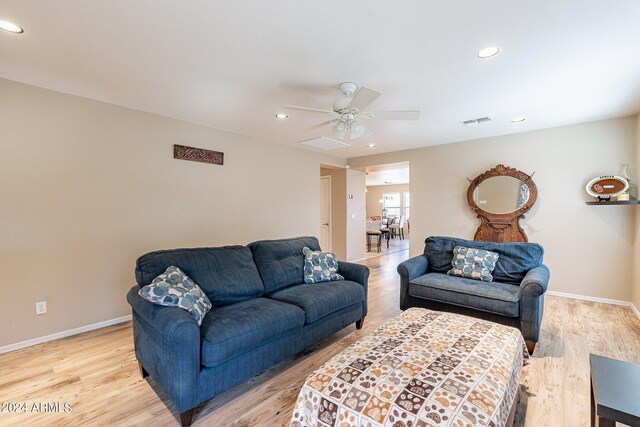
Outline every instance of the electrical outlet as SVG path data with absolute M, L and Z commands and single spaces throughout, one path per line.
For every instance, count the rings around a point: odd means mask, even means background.
M 38 315 L 45 314 L 47 311 L 46 301 L 42 301 L 40 302 L 36 302 L 36 314 Z

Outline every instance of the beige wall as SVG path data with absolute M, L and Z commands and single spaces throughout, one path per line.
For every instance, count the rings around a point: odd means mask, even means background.
M 350 169 L 346 171 L 347 211 L 347 232 L 346 236 L 347 250 L 347 260 L 358 260 L 366 257 L 366 177 L 365 173 L 357 170 Z
M 331 250 L 335 253 L 339 260 L 347 260 L 346 240 L 347 214 L 346 207 L 347 203 L 346 188 L 346 171 L 344 168 L 338 169 L 333 169 L 321 167 L 320 172 L 322 176 L 331 176 L 331 201 L 332 205 L 331 224 L 332 246 Z
M 398 185 L 392 185 L 370 186 L 367 187 L 367 202 L 366 207 L 367 213 L 367 217 L 376 216 L 380 217 L 382 213 L 382 205 L 380 202 L 384 193 L 388 193 L 397 192 L 401 194 L 401 214 L 404 215 L 405 202 L 403 193 L 409 191 L 409 184 L 400 184 Z
M 640 207 L 631 208 L 636 210 L 635 233 L 634 232 L 635 240 L 633 254 L 634 263 L 633 278 L 631 290 L 631 302 L 635 305 L 636 309 L 640 311 L 640 212 L 637 211 Z M 638 191 L 638 197 L 640 197 L 640 186 L 638 185 L 640 182 L 640 115 L 637 116 L 636 137 L 636 151 L 635 164 L 631 164 L 636 170 L 636 191 Z
M 545 259 L 551 270 L 550 290 L 561 292 L 630 301 L 631 293 L 632 251 L 634 247 L 636 207 L 624 206 L 587 206 L 584 201 L 591 199 L 583 189 L 588 180 L 598 175 L 618 172 L 621 164 L 637 157 L 637 117 L 634 116 L 458 143 L 430 147 L 380 155 L 349 159 L 351 167 L 359 167 L 404 161 L 410 161 L 410 174 L 412 203 L 410 251 L 413 256 L 422 252 L 424 238 L 430 235 L 444 235 L 472 238 L 478 222 L 466 203 L 467 178 L 471 178 L 500 163 L 531 173 L 535 172 L 534 178 L 539 190 L 539 200 L 522 224 L 530 240 L 542 244 L 546 250 Z
M 303 150 L 12 82 L 0 79 L 0 146 L 2 153 L 0 172 L 0 268 L 3 272 L 0 284 L 3 296 L 0 313 L 0 346 L 46 335 L 130 314 L 124 295 L 134 282 L 133 270 L 136 258 L 149 251 L 165 248 L 243 244 L 259 239 L 319 234 L 319 168 L 321 163 L 340 165 L 345 161 Z M 176 143 L 217 150 L 225 152 L 225 166 L 219 166 L 172 159 L 172 146 Z M 35 316 L 35 301 L 47 300 L 48 314 Z

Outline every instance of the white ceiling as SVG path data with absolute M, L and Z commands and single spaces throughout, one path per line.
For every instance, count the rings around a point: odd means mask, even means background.
M 329 152 L 339 157 L 352 157 L 628 115 L 640 112 L 640 0 L 541 0 L 353 1 L 245 0 L 241 1 L 97 0 L 1 0 L 0 18 L 22 25 L 26 32 L 19 36 L 0 31 L 0 77 L 287 144 L 320 135 L 302 130 L 325 120 L 322 114 L 289 111 L 290 119 L 281 122 L 273 117 L 285 103 L 327 108 L 341 95 L 336 86 L 343 81 L 353 81 L 384 93 L 371 107 L 377 109 L 421 109 L 422 115 L 418 122 L 371 122 L 372 136 L 354 140 L 354 146 Z M 502 48 L 501 55 L 485 61 L 474 58 L 476 50 L 493 44 Z M 467 129 L 459 121 L 490 115 L 495 122 Z M 519 125 L 509 122 L 516 115 L 528 119 Z

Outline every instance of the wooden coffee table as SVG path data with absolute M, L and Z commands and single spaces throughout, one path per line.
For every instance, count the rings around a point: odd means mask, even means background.
M 591 426 L 610 427 L 615 427 L 617 421 L 633 427 L 640 426 L 640 365 L 596 355 L 590 353 L 591 379 Z

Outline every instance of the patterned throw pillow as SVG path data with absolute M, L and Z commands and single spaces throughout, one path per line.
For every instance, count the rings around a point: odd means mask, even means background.
M 337 273 L 338 267 L 338 262 L 334 253 L 317 251 L 313 251 L 307 247 L 303 247 L 303 253 L 305 257 L 304 277 L 305 283 L 310 284 L 328 281 L 344 280 L 344 277 Z
M 493 280 L 492 272 L 494 270 L 499 257 L 498 253 L 480 249 L 469 248 L 461 246 L 456 246 L 453 251 L 453 257 L 451 262 L 452 268 L 447 273 L 448 275 L 457 276 L 488 282 Z
M 208 298 L 198 285 L 193 282 L 188 276 L 177 267 L 171 266 L 166 269 L 164 273 L 158 276 L 148 285 L 141 288 L 138 294 L 143 298 L 156 304 L 164 306 L 177 307 L 181 308 L 187 311 L 195 318 L 199 325 L 201 325 L 204 317 L 211 308 L 212 305 Z

